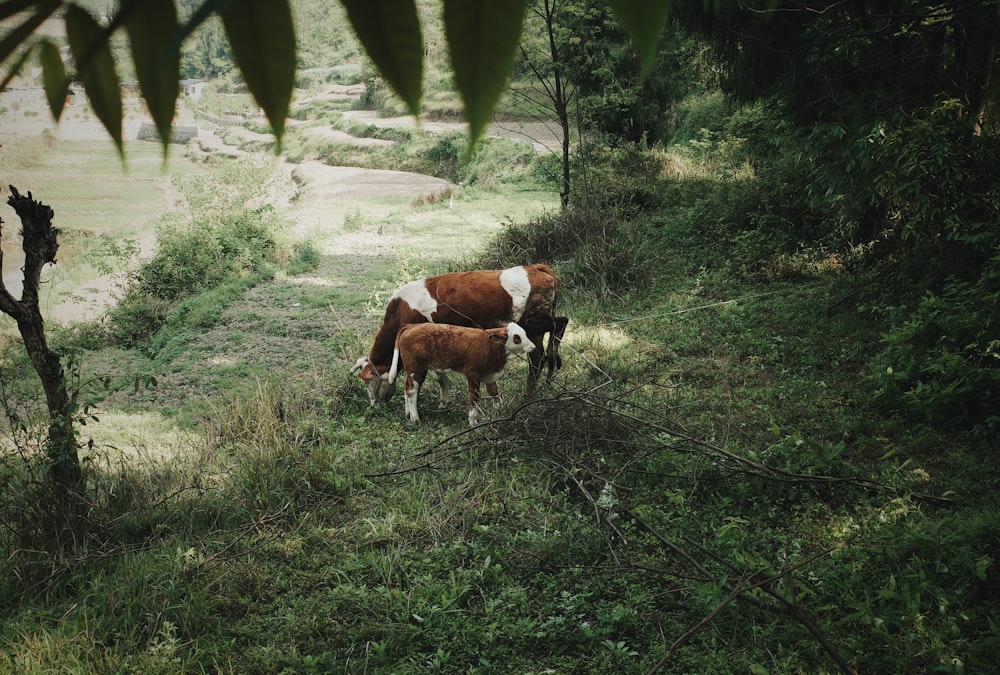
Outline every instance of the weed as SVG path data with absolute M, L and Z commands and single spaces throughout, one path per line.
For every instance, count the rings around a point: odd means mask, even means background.
M 313 271 L 318 267 L 320 260 L 320 252 L 311 240 L 305 240 L 298 245 L 295 250 L 294 256 L 286 268 L 287 273 L 291 275 L 298 275 Z

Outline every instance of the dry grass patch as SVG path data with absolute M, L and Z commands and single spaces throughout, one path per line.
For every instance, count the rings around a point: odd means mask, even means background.
M 158 464 L 173 463 L 197 456 L 205 445 L 200 433 L 190 429 L 180 429 L 174 421 L 154 412 L 127 413 L 123 412 L 106 412 L 98 415 L 98 419 L 84 427 L 84 435 L 93 441 L 93 447 L 81 452 L 81 457 L 102 465 L 113 466 L 123 465 L 142 466 L 153 466 Z

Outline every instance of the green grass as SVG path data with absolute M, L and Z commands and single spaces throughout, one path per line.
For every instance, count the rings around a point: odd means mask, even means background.
M 518 409 L 521 363 L 501 382 L 512 421 L 465 436 L 463 410 L 436 411 L 432 385 L 422 398 L 423 425 L 405 425 L 398 396 L 387 409 L 373 410 L 347 370 L 352 336 L 332 335 L 346 312 L 338 288 L 320 287 L 303 296 L 280 278 L 225 309 L 217 326 L 178 352 L 177 372 L 129 401 L 152 410 L 184 406 L 181 398 L 223 392 L 201 440 L 172 458 L 161 489 L 174 496 L 154 507 L 128 509 L 123 528 L 144 545 L 115 564 L 87 563 L 79 573 L 85 590 L 71 594 L 49 585 L 45 622 L 31 604 L 16 613 L 24 634 L 8 644 L 9 666 L 29 660 L 96 669 L 263 671 L 521 671 L 644 672 L 664 656 L 672 641 L 724 602 L 727 582 L 793 567 L 798 602 L 818 615 L 822 629 L 853 662 L 879 669 L 889 660 L 920 669 L 956 648 L 949 632 L 978 645 L 981 632 L 959 610 L 939 606 L 933 598 L 962 594 L 984 564 L 992 520 L 971 528 L 956 505 L 939 512 L 914 498 L 932 486 L 918 475 L 919 458 L 873 459 L 850 434 L 869 414 L 851 392 L 860 355 L 854 343 L 867 329 L 846 315 L 816 327 L 801 316 L 841 288 L 835 278 L 820 286 L 708 284 L 724 280 L 710 274 L 657 300 L 631 293 L 609 303 L 576 293 L 563 309 L 574 319 L 563 352 L 567 368 L 542 396 L 564 398 Z M 671 656 L 670 670 L 836 672 L 804 627 L 739 602 L 713 620 L 727 637 L 701 630 Z M 729 458 L 729 454 L 800 475 L 860 476 L 887 486 L 882 492 L 777 480 Z M 701 580 L 639 522 L 701 561 L 717 581 Z M 944 526 L 969 534 L 944 540 L 932 533 Z M 943 556 L 960 563 L 953 573 L 936 572 Z M 304 304 L 279 316 L 274 310 L 299 297 Z M 945 555 L 922 543 L 929 535 L 951 552 Z M 249 307 L 270 304 L 270 317 L 257 317 Z M 241 360 L 250 346 L 265 363 Z M 306 345 L 327 345 L 325 359 Z M 982 486 L 961 498 L 978 501 Z M 127 598 L 142 597 L 142 612 Z
M 124 163 L 112 144 L 102 141 L 54 141 L 52 147 L 37 155 L 23 185 L 14 184 L 22 193 L 30 189 L 35 196 L 51 206 L 55 212 L 55 221 L 65 232 L 80 231 L 137 237 L 147 233 L 150 224 L 163 212 L 174 208 L 170 178 L 173 173 L 199 170 L 185 159 L 179 146 L 171 147 L 168 159 L 164 162 L 162 147 L 157 144 L 134 141 L 127 144 L 127 153 Z
M 839 672 L 818 631 L 834 651 L 863 672 L 988 672 L 997 639 L 995 478 L 980 470 L 992 456 L 983 444 L 880 416 L 864 378 L 884 326 L 839 302 L 857 286 L 850 274 L 808 260 L 809 274 L 753 275 L 710 245 L 714 234 L 693 229 L 689 211 L 593 210 L 556 217 L 554 194 L 507 189 L 459 191 L 453 206 L 367 198 L 292 203 L 288 218 L 325 217 L 305 234 L 317 253 L 307 271 L 226 282 L 175 307 L 148 346 L 86 349 L 80 356 L 86 374 L 112 377 L 87 389 L 100 421 L 87 424 L 90 526 L 85 552 L 73 557 L 35 545 L 7 546 L 0 603 L 8 620 L 0 634 L 0 668 L 14 672 L 539 672 L 644 673 L 666 659 L 662 672 Z M 405 424 L 401 396 L 375 410 L 349 367 L 368 350 L 388 294 L 404 280 L 456 266 L 499 266 L 541 257 L 544 249 L 564 282 L 559 311 L 572 319 L 562 350 L 564 369 L 531 400 L 524 398 L 525 363 L 511 362 L 492 424 L 468 431 L 460 378 L 453 377 L 458 404 L 439 410 L 434 383 L 421 394 L 421 425 Z M 5 454 L 0 473 L 24 492 L 6 490 L 0 504 L 7 535 L 31 532 L 44 515 L 38 481 L 24 479 L 32 464 Z M 4 352 L 4 398 L 17 398 L 15 383 L 30 382 L 29 366 Z M 59 334 L 64 343 L 101 344 L 81 328 Z M 616 258 L 616 246 L 637 240 L 649 244 Z M 156 387 L 134 386 L 143 375 L 155 376 Z M 592 253 L 578 255 L 581 237 Z

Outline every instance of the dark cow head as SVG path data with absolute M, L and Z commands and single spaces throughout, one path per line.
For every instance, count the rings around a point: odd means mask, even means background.
M 362 357 L 357 360 L 351 374 L 357 373 L 364 383 L 370 399 L 371 405 L 376 408 L 389 401 L 395 393 L 396 387 L 395 382 L 390 382 L 387 373 L 378 373 L 376 368 L 369 362 L 368 357 Z

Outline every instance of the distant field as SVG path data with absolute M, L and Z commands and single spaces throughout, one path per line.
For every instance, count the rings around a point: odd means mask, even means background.
M 2 193 L 6 202 L 8 183 L 54 208 L 54 223 L 62 232 L 57 266 L 46 271 L 42 313 L 52 322 L 100 319 L 124 269 L 113 275 L 102 274 L 87 257 L 102 237 L 113 236 L 117 242 L 134 241 L 144 255 L 152 251 L 158 221 L 169 212 L 189 208 L 174 181 L 179 177 L 208 176 L 225 162 L 268 161 L 275 159 L 265 154 L 248 155 L 233 148 L 220 148 L 221 140 L 206 128 L 192 146 L 171 146 L 166 162 L 159 144 L 126 140 L 124 161 L 109 140 L 64 141 L 47 134 L 32 136 L 0 135 L 5 160 Z M 298 172 L 296 184 L 289 184 L 287 197 L 274 204 L 287 215 L 292 239 L 311 238 L 329 254 L 369 255 L 377 248 L 379 256 L 418 260 L 425 267 L 435 259 L 456 258 L 476 247 L 503 225 L 558 206 L 556 194 L 536 192 L 487 193 L 457 189 L 445 203 L 423 200 L 450 190 L 445 182 L 400 172 L 383 173 L 374 183 L 366 169 L 342 171 L 313 162 L 308 173 Z M 4 228 L 4 284 L 18 298 L 22 255 L 14 226 Z M 9 225 L 17 219 L 10 207 L 1 207 L 0 214 Z M 0 333 L 14 332 L 12 323 L 0 322 Z M 239 159 L 225 157 L 234 152 Z
M 108 280 L 85 261 L 85 253 L 101 234 L 135 240 L 142 251 L 148 253 L 155 240 L 154 228 L 157 219 L 166 212 L 177 208 L 179 196 L 171 181 L 172 175 L 204 171 L 202 167 L 186 159 L 183 152 L 173 149 L 166 163 L 158 144 L 134 142 L 127 144 L 124 162 L 110 141 L 61 141 L 46 137 L 24 137 L 0 136 L 5 153 L 16 155 L 4 177 L 1 193 L 6 203 L 10 185 L 53 208 L 55 226 L 62 231 L 57 265 L 47 270 L 44 278 L 47 285 L 43 298 L 43 314 L 61 320 L 91 319 L 103 304 L 97 297 L 106 292 Z M 22 255 L 15 227 L 4 229 L 4 284 L 16 297 L 20 296 Z M 15 224 L 17 216 L 5 205 L 0 213 L 6 223 Z M 71 293 L 83 299 L 67 299 Z

